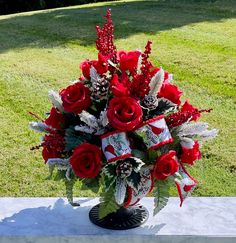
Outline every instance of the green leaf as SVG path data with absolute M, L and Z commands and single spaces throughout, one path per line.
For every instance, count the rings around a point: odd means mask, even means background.
M 97 177 L 95 178 L 93 178 L 89 179 L 91 178 L 84 179 L 81 181 L 82 183 L 81 189 L 84 190 L 90 190 L 95 193 L 98 193 L 99 189 L 99 178 Z
M 70 127 L 66 129 L 65 136 L 65 146 L 67 151 L 69 151 L 73 149 L 79 145 L 90 140 L 91 140 L 92 137 L 91 134 L 85 133 L 83 133 L 75 131 L 73 126 L 70 126 Z
M 144 161 L 147 159 L 146 153 L 142 151 L 137 149 L 133 149 L 132 152 L 133 156 L 138 158 Z
M 116 170 L 117 164 L 116 162 L 112 162 L 110 163 L 109 163 L 104 167 L 102 172 L 104 172 L 102 173 L 108 177 L 112 177 L 116 176 Z
M 139 172 L 136 172 L 133 170 L 130 176 L 126 178 L 127 182 L 128 185 L 132 188 L 137 191 L 138 190 L 140 189 L 141 183 L 141 176 Z
M 49 165 L 49 174 L 47 178 L 45 178 L 49 180 L 52 179 L 53 172 L 55 168 L 55 165 Z
M 167 204 L 169 196 L 170 183 L 171 182 L 167 179 L 162 181 L 160 180 L 156 181 L 154 191 L 153 189 L 153 194 L 155 198 L 154 199 L 154 210 L 153 215 L 155 215 L 164 208 Z
M 57 170 L 57 172 L 54 178 L 55 181 L 59 181 L 65 179 L 66 179 L 66 170 Z
M 150 164 L 154 164 L 153 163 L 156 159 L 158 157 L 162 154 L 161 153 L 159 150 L 149 150 L 148 153 L 148 159 L 150 163 Z
M 73 189 L 76 179 L 74 178 L 70 180 L 65 179 L 66 193 L 67 198 L 69 203 L 73 206 L 79 206 L 79 204 L 78 203 L 74 203 L 73 200 Z
M 101 219 L 105 217 L 109 214 L 115 212 L 120 208 L 118 204 L 116 203 L 114 195 L 114 187 L 112 186 L 107 192 L 103 193 L 102 198 L 101 196 L 100 202 L 101 202 L 99 206 L 99 218 Z

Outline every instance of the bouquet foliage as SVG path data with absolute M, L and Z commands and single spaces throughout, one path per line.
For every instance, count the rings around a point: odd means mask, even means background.
M 90 189 L 94 192 L 101 192 L 100 217 L 102 218 L 122 207 L 129 207 L 136 204 L 143 197 L 152 191 L 155 198 L 154 214 L 160 211 L 167 203 L 169 195 L 169 189 L 172 184 L 176 185 L 180 197 L 181 205 L 184 200 L 196 188 L 197 182 L 187 171 L 185 167 L 193 166 L 195 162 L 201 158 L 200 146 L 202 142 L 216 136 L 218 131 L 214 129 L 209 130 L 207 123 L 198 121 L 202 112 L 208 112 L 212 110 L 201 110 L 191 105 L 189 101 L 181 102 L 182 91 L 173 83 L 173 76 L 161 67 L 155 67 L 149 59 L 151 52 L 151 42 L 148 41 L 143 52 L 139 50 L 129 51 L 118 51 L 114 43 L 114 27 L 112 22 L 110 10 L 108 10 L 106 16 L 106 22 L 102 28 L 96 26 L 97 34 L 96 46 L 98 51 L 98 60 L 85 60 L 80 65 L 83 75 L 77 80 L 59 92 L 49 91 L 49 98 L 52 104 L 52 108 L 45 120 L 30 123 L 31 128 L 45 134 L 40 145 L 32 149 L 42 147 L 42 155 L 45 162 L 49 167 L 51 177 L 64 180 L 69 202 L 74 205 L 72 189 L 76 180 L 81 181 L 81 189 Z

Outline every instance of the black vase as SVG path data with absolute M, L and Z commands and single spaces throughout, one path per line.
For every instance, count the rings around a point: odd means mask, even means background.
M 107 215 L 107 216 L 101 219 L 99 217 L 99 207 L 100 203 L 91 209 L 89 213 L 89 217 L 90 221 L 96 225 L 101 227 L 104 228 L 116 230 L 125 230 L 133 228 L 138 227 L 147 221 L 149 215 L 148 210 L 144 207 L 140 205 L 136 205 L 131 207 L 126 208 L 122 207 L 115 212 Z

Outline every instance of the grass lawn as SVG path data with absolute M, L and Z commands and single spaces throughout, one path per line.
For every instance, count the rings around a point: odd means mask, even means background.
M 153 40 L 153 50 L 151 58 L 153 62 L 174 74 L 175 81 L 185 93 L 185 98 L 189 96 L 189 101 L 200 108 L 214 108 L 213 113 L 202 116 L 202 121 L 206 121 L 220 130 L 218 138 L 207 143 L 202 150 L 204 156 L 190 171 L 199 181 L 199 186 L 193 195 L 198 196 L 236 196 L 236 77 L 235 73 L 236 61 L 236 2 L 232 0 L 216 1 L 180 1 L 162 0 L 150 1 L 127 0 L 122 1 L 92 4 L 59 9 L 0 16 L 0 129 L 0 196 L 65 196 L 64 184 L 46 180 L 47 172 L 39 151 L 32 152 L 28 149 L 33 145 L 39 144 L 40 135 L 36 134 L 28 129 L 28 122 L 32 120 L 27 113 L 32 110 L 42 116 L 51 107 L 47 97 L 48 88 L 57 90 L 68 85 L 69 81 L 77 78 L 80 72 L 78 65 L 83 59 L 96 57 L 95 40 L 95 25 L 103 23 L 103 16 L 107 8 L 111 8 L 115 25 L 116 43 L 119 49 L 131 50 L 136 48 L 143 49 L 148 39 Z M 92 195 L 87 191 L 80 191 L 78 186 L 75 190 L 76 195 L 83 196 Z

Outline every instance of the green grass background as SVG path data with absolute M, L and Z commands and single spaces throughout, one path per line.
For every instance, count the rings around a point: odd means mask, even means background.
M 207 143 L 202 149 L 203 157 L 190 171 L 199 181 L 199 186 L 193 195 L 198 196 L 236 196 L 236 77 L 235 73 L 236 59 L 236 6 L 235 1 L 205 1 L 181 0 L 177 1 L 165 0 L 148 1 L 126 0 L 84 5 L 66 8 L 0 16 L 0 196 L 61 196 L 65 195 L 63 183 L 45 180 L 47 172 L 39 151 L 32 152 L 28 149 L 33 145 L 39 144 L 40 135 L 28 130 L 28 122 L 33 119 L 26 113 L 33 111 L 42 116 L 50 109 L 50 103 L 47 98 L 47 90 L 52 89 L 57 90 L 68 85 L 69 81 L 78 78 L 80 71 L 77 65 L 86 58 L 95 58 L 97 54 L 95 46 L 95 25 L 102 23 L 106 9 L 111 7 L 115 26 L 116 43 L 119 49 L 131 50 L 139 48 L 143 49 L 148 39 L 153 40 L 153 50 L 151 58 L 154 63 L 174 74 L 175 81 L 185 93 L 184 98 L 189 97 L 189 101 L 200 108 L 213 108 L 214 112 L 203 116 L 201 120 L 209 122 L 211 126 L 220 129 L 218 138 Z M 80 191 L 78 184 L 74 191 L 77 196 L 93 195 L 87 191 Z M 177 194 L 172 190 L 172 196 Z

